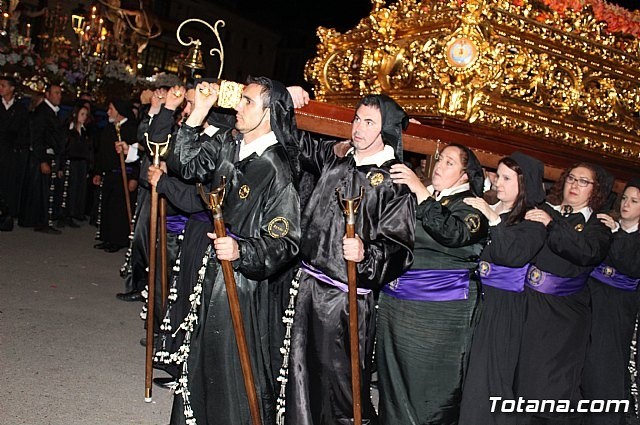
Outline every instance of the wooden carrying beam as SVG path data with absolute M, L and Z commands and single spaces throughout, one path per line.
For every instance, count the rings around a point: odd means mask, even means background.
M 429 155 L 434 153 L 439 142 L 441 147 L 450 143 L 457 143 L 467 146 L 473 150 L 483 165 L 492 168 L 496 168 L 499 160 L 517 150 L 537 158 L 545 163 L 545 180 L 556 181 L 564 169 L 579 161 L 584 161 L 601 165 L 616 177 L 615 189 L 619 194 L 628 180 L 637 173 L 635 164 L 620 164 L 598 154 L 586 155 L 570 147 L 532 138 L 523 139 L 522 136 L 514 137 L 491 129 L 483 128 L 442 118 L 425 119 L 422 124 L 410 123 L 403 136 L 403 146 L 405 151 Z M 351 124 L 354 114 L 354 109 L 311 100 L 308 105 L 296 111 L 297 128 L 332 137 L 347 139 L 351 139 Z

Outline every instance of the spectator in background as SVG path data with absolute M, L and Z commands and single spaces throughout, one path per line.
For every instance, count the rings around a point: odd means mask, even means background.
M 0 80 L 0 95 L 2 102 L 0 109 L 0 196 L 7 204 L 9 215 L 17 218 L 20 204 L 20 199 L 28 157 L 29 142 L 28 121 L 28 109 L 15 97 L 16 81 L 13 77 L 3 76 Z

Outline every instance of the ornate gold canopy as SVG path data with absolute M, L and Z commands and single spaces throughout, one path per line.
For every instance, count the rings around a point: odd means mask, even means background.
M 628 163 L 640 164 L 640 45 L 637 38 L 627 34 L 607 32 L 607 25 L 596 20 L 590 8 L 558 14 L 537 0 L 424 0 L 400 0 L 388 7 L 381 0 L 373 0 L 373 11 L 354 28 L 342 34 L 332 29 L 318 28 L 319 41 L 317 57 L 307 63 L 305 72 L 307 80 L 314 83 L 316 96 L 319 100 L 351 107 L 365 94 L 385 92 L 395 98 L 411 115 L 425 119 L 435 117 L 457 120 L 531 141 L 543 141 L 560 149 L 577 149 Z

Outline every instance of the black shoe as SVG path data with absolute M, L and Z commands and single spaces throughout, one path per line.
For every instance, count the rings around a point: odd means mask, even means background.
M 87 221 L 87 220 L 86 216 L 73 216 L 72 219 L 77 220 L 75 221 L 82 222 Z
M 64 228 L 66 225 L 66 220 L 62 219 L 58 219 L 60 220 L 57 220 L 56 225 L 57 228 Z
M 69 217 L 65 219 L 65 224 L 72 228 L 79 228 L 80 226 L 70 217 Z
M 144 298 L 140 292 L 132 291 L 131 292 L 125 293 L 120 293 L 116 294 L 116 297 L 120 300 L 129 302 L 144 301 Z
M 153 383 L 158 386 L 163 388 L 170 389 L 176 385 L 177 383 L 176 379 L 172 377 L 159 377 L 153 379 Z
M 104 248 L 104 250 L 105 252 L 110 253 L 114 253 L 119 251 L 125 247 L 109 244 Z
M 62 233 L 60 230 L 54 228 L 49 226 L 44 226 L 46 227 L 38 227 L 34 228 L 34 231 L 37 232 L 55 235 L 58 235 Z
M 108 243 L 106 242 L 99 242 L 101 243 L 94 244 L 94 248 L 99 249 L 106 249 L 104 248 L 108 246 Z

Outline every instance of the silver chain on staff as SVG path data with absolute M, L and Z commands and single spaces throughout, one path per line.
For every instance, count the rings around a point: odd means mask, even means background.
M 57 177 L 57 164 L 54 158 L 51 161 L 50 183 L 48 197 L 48 226 L 53 228 L 53 215 L 55 192 L 55 188 Z

